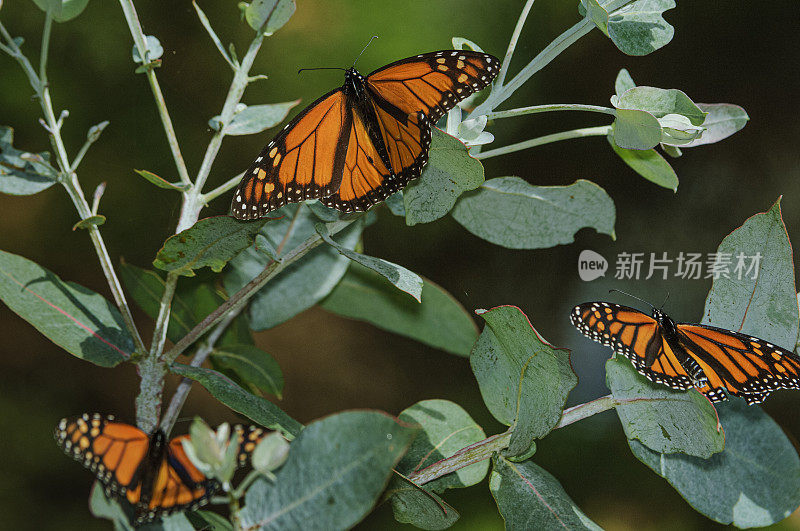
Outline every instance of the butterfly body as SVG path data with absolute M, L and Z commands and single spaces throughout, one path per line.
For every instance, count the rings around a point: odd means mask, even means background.
M 344 84 L 321 97 L 300 113 L 265 147 L 244 175 L 233 196 L 230 214 L 239 219 L 257 219 L 287 203 L 318 199 L 327 206 L 346 212 L 367 210 L 402 188 L 411 180 L 420 176 L 427 162 L 433 124 L 460 101 L 488 85 L 498 72 L 499 61 L 491 55 L 465 50 L 449 50 L 420 55 L 394 62 L 363 77 L 355 68 L 346 69 Z
M 730 395 L 743 397 L 749 404 L 760 403 L 772 392 L 779 389 L 800 389 L 800 357 L 765 340 L 734 331 L 706 325 L 675 322 L 661 310 L 653 308 L 651 316 L 630 307 L 604 302 L 591 302 L 576 306 L 570 314 L 570 321 L 581 333 L 630 359 L 637 371 L 652 381 L 679 390 L 695 388 L 713 402 L 725 400 Z
M 175 512 L 195 509 L 206 503 L 220 487 L 220 482 L 201 473 L 188 458 L 183 448 L 183 441 L 189 439 L 188 435 L 177 436 L 169 441 L 163 431 L 157 430 L 148 435 L 137 427 L 116 421 L 113 416 L 105 416 L 95 413 L 61 420 L 54 433 L 58 444 L 67 454 L 80 461 L 97 476 L 108 498 L 127 501 L 134 509 L 133 524 L 138 525 Z M 238 460 L 240 466 L 246 464 L 256 442 L 267 434 L 257 427 L 244 428 L 238 426 L 233 429 L 238 435 L 240 446 Z

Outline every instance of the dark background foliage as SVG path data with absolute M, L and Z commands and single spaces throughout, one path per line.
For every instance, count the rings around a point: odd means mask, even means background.
M 485 161 L 487 177 L 515 175 L 539 185 L 569 184 L 578 178 L 591 179 L 606 189 L 617 205 L 616 242 L 591 230 L 580 231 L 573 245 L 538 251 L 503 250 L 469 234 L 449 218 L 410 228 L 381 208 L 379 222 L 365 233 L 365 251 L 408 267 L 447 288 L 468 310 L 515 303 L 550 342 L 573 349 L 573 366 L 581 379 L 568 404 L 583 402 L 605 394 L 603 363 L 609 351 L 580 337 L 567 321 L 568 310 L 577 302 L 607 298 L 610 286 L 627 290 L 658 304 L 670 292 L 666 308 L 676 320 L 699 321 L 710 280 L 614 281 L 613 274 L 587 285 L 577 278 L 577 256 L 583 248 L 601 252 L 613 264 L 619 252 L 713 252 L 723 237 L 754 213 L 766 210 L 780 194 L 790 239 L 800 242 L 800 187 L 796 113 L 789 107 L 800 90 L 793 39 L 799 25 L 794 1 L 760 2 L 756 10 L 719 3 L 682 2 L 665 17 L 677 28 L 673 43 L 644 58 L 625 57 L 598 30 L 581 40 L 514 95 L 504 107 L 545 103 L 607 104 L 618 68 L 627 67 L 637 84 L 684 90 L 694 101 L 739 103 L 752 119 L 743 131 L 720 143 L 688 151 L 672 163 L 682 181 L 676 194 L 645 181 L 622 164 L 601 137 L 555 144 Z M 62 133 L 73 154 L 90 126 L 108 118 L 112 123 L 81 166 L 80 177 L 87 194 L 101 181 L 109 183 L 100 211 L 110 218 L 102 229 L 113 257 L 146 267 L 176 224 L 178 196 L 147 184 L 131 170 L 142 167 L 174 181 L 174 169 L 146 81 L 132 72 L 131 40 L 117 2 L 93 1 L 80 18 L 54 27 L 49 66 L 55 106 L 72 112 Z M 50 438 L 59 417 L 96 410 L 132 419 L 138 380 L 131 365 L 105 370 L 67 355 L 3 306 L 0 310 L 0 420 L 3 430 L 0 439 L 0 513 L 7 528 L 90 529 L 107 527 L 85 512 L 91 476 L 62 455 Z M 490 434 L 502 430 L 485 409 L 466 360 L 313 308 L 273 330 L 257 334 L 257 344 L 278 358 L 287 379 L 281 408 L 302 422 L 347 408 L 378 408 L 395 413 L 423 398 L 445 398 L 461 403 Z M 305 105 L 342 80 L 339 72 L 295 73 L 298 67 L 347 66 L 372 34 L 379 35 L 358 65 L 365 73 L 394 59 L 450 46 L 450 36 L 464 36 L 501 58 L 521 7 L 520 1 L 303 1 L 287 26 L 266 42 L 253 71 L 271 76 L 248 89 L 246 103 L 267 103 L 302 98 Z M 709 529 L 712 523 L 693 511 L 670 487 L 631 455 L 615 414 L 606 413 L 551 434 L 540 443 L 534 460 L 551 472 L 592 519 L 607 529 Z M 137 5 L 146 33 L 156 35 L 164 47 L 164 63 L 158 74 L 190 169 L 196 169 L 210 133 L 206 120 L 219 112 L 231 74 L 214 49 L 189 2 L 138 1 Z M 0 196 L 0 248 L 27 257 L 69 279 L 108 294 L 86 233 L 69 231 L 77 217 L 61 186 L 30 197 Z M 17 64 L 4 55 L 0 59 L 0 124 L 14 126 L 18 148 L 40 152 L 50 147 L 38 122 L 39 106 Z M 537 1 L 517 49 L 512 73 L 577 19 L 575 2 Z M 505 120 L 491 128 L 497 145 L 576 127 L 606 123 L 608 116 L 553 113 Z M 499 528 L 503 525 L 485 488 L 475 487 L 446 496 L 463 515 L 456 528 Z M 212 187 L 243 170 L 272 134 L 228 138 L 210 177 Z M 37 58 L 43 14 L 29 1 L 4 2 L 0 17 L 13 34 L 27 38 L 23 50 Z M 251 31 L 239 21 L 234 1 L 201 3 L 224 43 L 234 39 L 242 55 Z M 796 392 L 778 392 L 763 405 L 795 442 L 800 430 Z M 183 416 L 200 414 L 213 424 L 235 416 L 200 389 L 194 389 Z M 392 524 L 391 511 L 381 508 L 363 523 L 364 529 Z M 228 196 L 212 203 L 203 216 L 227 212 Z M 138 309 L 135 315 L 148 338 L 152 325 Z M 800 527 L 797 513 L 780 527 Z

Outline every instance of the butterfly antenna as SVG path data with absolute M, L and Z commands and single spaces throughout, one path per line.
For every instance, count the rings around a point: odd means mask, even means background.
M 663 309 L 667 302 L 669 298 L 670 294 L 669 290 L 660 308 L 660 309 L 664 310 Z
M 615 289 L 611 289 L 610 288 L 609 293 L 613 292 L 617 292 L 625 295 L 635 299 L 646 304 L 652 308 L 652 310 L 656 308 L 649 302 L 636 296 L 621 290 Z
M 318 70 L 339 70 L 346 71 L 346 69 L 345 68 L 337 67 L 315 67 L 311 68 L 302 68 L 298 70 L 298 74 L 299 74 L 303 71 Z
M 371 43 L 378 37 L 377 35 L 373 35 L 354 61 L 352 67 L 355 67 L 355 65 L 358 60 L 363 54 Z

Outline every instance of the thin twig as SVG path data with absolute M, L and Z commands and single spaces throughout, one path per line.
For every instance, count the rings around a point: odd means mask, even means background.
M 499 119 L 546 112 L 561 111 L 584 111 L 608 114 L 613 116 L 616 115 L 615 109 L 607 107 L 591 105 L 577 104 L 546 104 L 519 108 L 503 111 L 498 111 L 487 113 L 487 119 Z
M 205 204 L 225 193 L 233 188 L 240 182 L 244 175 L 243 171 L 236 176 L 230 179 L 223 184 L 212 190 L 202 195 L 202 202 Z
M 506 75 L 522 30 L 534 2 L 534 0 L 527 0 L 518 20 L 511 38 L 498 76 L 495 82 L 497 87 L 502 87 L 505 81 Z
M 612 126 L 599 126 L 594 127 L 578 129 L 556 133 L 505 146 L 477 154 L 474 158 L 483 159 L 510 153 L 546 144 L 569 139 L 580 138 L 591 136 L 606 136 L 610 131 Z

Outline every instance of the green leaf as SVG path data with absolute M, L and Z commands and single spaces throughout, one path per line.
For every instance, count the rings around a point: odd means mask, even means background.
M 187 513 L 186 514 L 187 518 L 195 525 L 195 529 L 201 529 L 209 531 L 234 531 L 232 524 L 224 517 L 216 513 L 205 510 L 199 510 Z
M 314 215 L 321 221 L 326 223 L 336 221 L 342 219 L 343 213 L 333 208 L 330 208 L 315 200 L 313 201 L 308 201 L 305 203 Z
M 627 69 L 623 68 L 619 72 L 616 78 L 615 83 L 615 92 L 618 99 L 625 92 L 630 89 L 635 87 L 636 85 Z
M 587 529 L 602 530 L 585 515 L 571 499 L 560 484 L 554 477 L 531 461 L 514 463 L 500 456 L 495 459 L 489 487 L 504 520 L 506 529 L 512 530 L 537 529 Z
M 793 351 L 798 339 L 798 328 L 800 324 L 795 285 L 792 248 L 782 218 L 779 199 L 767 212 L 754 215 L 724 239 L 718 248 L 716 257 L 720 265 L 724 264 L 725 258 L 729 258 L 728 279 L 724 276 L 714 279 L 705 304 L 703 323 L 738 331 L 758 337 Z M 758 270 L 747 275 L 747 268 L 752 265 Z M 737 271 L 741 257 L 744 266 Z M 756 261 L 747 258 L 761 256 Z
M 88 229 L 94 226 L 99 226 L 104 224 L 107 218 L 103 215 L 93 215 L 79 221 L 73 225 L 72 230 L 74 231 L 78 229 Z
M 242 222 L 228 216 L 216 216 L 200 220 L 191 227 L 167 239 L 152 264 L 162 270 L 176 272 L 184 276 L 194 276 L 194 270 L 204 267 L 209 267 L 217 273 L 233 258 L 252 244 L 258 231 L 271 219 L 267 218 L 251 222 Z
M 159 40 L 155 36 L 147 35 L 146 38 L 146 51 L 145 53 L 147 61 L 143 60 L 136 45 L 132 46 L 132 58 L 135 63 L 153 63 L 163 55 L 163 48 Z
M 111 367 L 129 358 L 134 349 L 133 341 L 126 331 L 122 317 L 116 307 L 101 295 L 75 283 L 63 281 L 52 272 L 27 259 L 13 254 L 0 251 L 0 298 L 13 311 L 32 325 L 50 340 L 74 356 L 105 367 Z
M 245 505 L 240 514 L 242 527 L 253 529 L 282 529 L 302 527 L 308 529 L 344 529 L 355 525 L 371 510 L 385 486 L 394 466 L 407 449 L 417 430 L 399 423 L 393 417 L 377 411 L 350 411 L 336 414 L 310 423 L 291 445 L 288 460 L 278 472 L 274 483 L 262 478 L 256 481 L 245 494 Z
M 142 170 L 134 169 L 135 172 L 151 183 L 161 188 L 173 190 L 181 192 L 188 190 L 189 186 L 185 184 L 177 182 L 175 183 L 171 183 L 159 176 L 146 170 Z
M 34 0 L 34 2 L 40 9 L 46 13 L 50 10 L 51 15 L 56 22 L 66 22 L 80 15 L 87 5 L 89 0 Z
M 655 51 L 669 43 L 674 35 L 674 28 L 663 19 L 663 12 L 675 7 L 675 0 L 635 0 L 610 13 L 608 17 L 607 34 L 620 51 L 628 55 L 637 56 L 646 55 Z
M 723 450 L 725 439 L 723 431 L 718 429 L 716 412 L 712 404 L 695 389 L 687 392 L 677 391 L 649 381 L 637 372 L 628 360 L 618 356 L 606 361 L 606 382 L 615 399 L 627 402 L 615 408 L 628 439 L 637 439 L 652 450 L 667 454 L 678 452 L 702 458 L 706 458 Z
M 661 143 L 668 145 L 679 146 L 687 144 L 696 139 L 701 138 L 705 131 L 704 127 L 691 125 L 690 119 L 682 115 L 674 114 L 669 114 L 659 119 L 662 130 L 662 136 Z
M 171 372 L 194 380 L 201 384 L 208 392 L 227 406 L 257 423 L 270 429 L 279 430 L 289 439 L 295 438 L 302 428 L 301 424 L 290 417 L 270 401 L 247 392 L 225 376 L 213 370 L 201 367 L 196 367 L 177 363 L 173 363 L 170 367 Z
M 31 195 L 42 191 L 57 183 L 58 171 L 49 164 L 50 154 L 46 152 L 38 153 L 30 153 L 18 150 L 13 147 L 13 128 L 0 125 L 0 192 L 12 195 Z
M 173 297 L 167 336 L 170 341 L 177 342 L 224 301 L 224 297 L 207 282 L 200 283 L 187 279 L 180 283 Z M 126 289 L 138 306 L 149 316 L 154 319 L 158 316 L 160 303 L 165 287 L 164 278 L 154 271 L 145 269 L 123 262 L 120 267 L 120 277 Z M 249 328 L 244 317 L 240 315 L 233 322 L 218 341 L 216 346 L 235 344 L 242 344 L 251 342 Z
M 405 217 L 406 213 L 404 203 L 404 198 L 402 190 L 393 194 L 386 198 L 385 202 L 390 211 L 396 216 Z
M 387 491 L 390 496 L 394 518 L 401 523 L 407 523 L 421 529 L 430 530 L 442 530 L 450 527 L 457 521 L 460 515 L 456 510 L 436 494 L 418 486 L 408 479 L 395 474 Z
M 580 6 L 584 15 L 590 19 L 607 37 L 608 35 L 608 22 L 609 15 L 605 8 L 601 6 L 598 0 L 581 0 Z
M 244 8 L 244 12 L 245 18 L 248 24 L 253 30 L 258 31 L 266 24 L 263 30 L 266 36 L 272 35 L 276 31 L 286 24 L 296 10 L 295 0 L 255 0 Z
M 282 323 L 316 304 L 329 294 L 346 272 L 350 261 L 329 246 L 320 246 L 307 254 L 302 258 L 282 271 L 263 288 L 252 297 L 249 310 L 251 328 L 257 330 L 265 330 Z M 274 249 L 281 248 L 282 253 L 288 252 L 316 234 L 314 227 L 317 221 L 315 216 L 305 206 L 294 204 L 279 209 L 285 216 L 264 226 L 260 233 Z M 224 277 L 225 290 L 231 295 L 260 273 L 271 259 L 251 246 L 232 261 Z M 358 243 L 363 227 L 361 222 L 357 221 L 342 231 L 338 237 L 343 246 L 352 249 Z
M 282 372 L 276 360 L 266 352 L 252 345 L 231 345 L 221 348 L 216 348 L 211 354 L 215 363 L 234 372 L 244 381 L 252 384 L 260 390 L 277 396 L 281 399 L 284 382 Z
M 632 150 L 619 147 L 612 138 L 608 137 L 609 143 L 616 154 L 631 168 L 644 178 L 662 187 L 676 191 L 678 186 L 678 178 L 675 172 L 667 160 L 662 157 L 655 149 L 641 150 Z
M 703 125 L 706 115 L 685 93 L 677 89 L 664 89 L 646 86 L 637 86 L 626 91 L 617 99 L 617 109 L 635 109 L 649 112 L 658 119 L 670 114 L 678 114 L 687 117 L 693 125 L 698 126 Z
M 359 264 L 352 264 L 345 275 L 328 297 L 320 303 L 323 308 L 339 315 L 368 322 L 382 329 L 402 335 L 457 355 L 468 356 L 479 333 L 471 316 L 450 294 L 425 278 L 421 294 L 422 303 L 417 303 L 397 290 L 382 276 Z
M 616 113 L 616 118 L 613 124 L 613 137 L 616 145 L 627 149 L 644 150 L 652 148 L 660 142 L 662 137 L 661 126 L 657 118 L 647 111 L 617 108 Z
M 477 312 L 485 319 L 487 324 L 474 347 L 470 359 L 471 366 L 478 382 L 483 399 L 493 416 L 501 423 L 514 427 L 508 451 L 511 456 L 524 454 L 536 438 L 541 438 L 555 428 L 561 417 L 567 396 L 577 383 L 577 378 L 572 370 L 569 353 L 566 349 L 556 348 L 544 341 L 521 310 L 513 306 L 501 306 L 488 311 L 482 309 Z
M 697 106 L 704 112 L 708 113 L 702 125 L 707 129 L 701 137 L 693 140 L 681 147 L 692 147 L 714 143 L 724 139 L 741 130 L 750 119 L 746 112 L 742 107 L 731 104 L 706 104 L 698 103 Z
M 406 222 L 409 226 L 421 223 L 429 223 L 442 217 L 450 211 L 461 194 L 479 187 L 484 181 L 484 170 L 481 162 L 470 156 L 468 150 L 461 141 L 434 127 L 432 131 L 432 139 L 429 155 L 429 161 L 419 179 L 411 183 L 404 191 L 404 203 L 406 214 Z
M 334 248 L 341 254 L 349 259 L 373 270 L 388 280 L 400 290 L 410 295 L 420 303 L 423 285 L 423 280 L 416 274 L 403 267 L 388 261 L 358 253 L 344 247 L 335 241 L 330 235 L 324 224 L 318 223 L 316 226 L 316 230 L 327 244 Z
M 494 244 L 509 248 L 522 249 L 545 248 L 573 242 L 575 233 L 582 228 L 591 227 L 614 238 L 615 207 L 611 199 L 604 190 L 592 182 L 580 180 L 569 186 L 534 186 L 517 177 L 501 177 L 486 181 L 477 191 L 463 195 L 452 212 L 452 217 L 473 234 Z
M 292 108 L 299 104 L 300 99 L 292 101 L 273 104 L 267 104 L 247 106 L 236 112 L 231 120 L 224 129 L 225 135 L 246 135 L 259 133 L 269 128 L 274 127 L 284 120 Z M 221 116 L 215 116 L 212 120 L 221 121 Z
M 725 450 L 706 459 L 677 454 L 666 455 L 650 450 L 635 440 L 628 441 L 635 456 L 671 484 L 697 511 L 718 522 L 744 528 L 769 526 L 789 516 L 800 504 L 800 459 L 792 444 L 778 425 L 757 406 L 747 406 L 742 399 L 727 403 L 719 403 L 717 408 L 726 436 Z
M 461 406 L 450 401 L 437 399 L 419 401 L 399 414 L 399 419 L 411 425 L 421 425 L 421 430 L 400 462 L 396 465 L 396 470 L 406 476 L 424 469 L 440 460 L 450 457 L 463 448 L 478 442 L 486 438 L 484 431 Z M 424 489 L 440 494 L 450 488 L 461 488 L 471 486 L 483 480 L 488 470 L 488 461 L 483 461 L 465 467 L 426 484 Z

